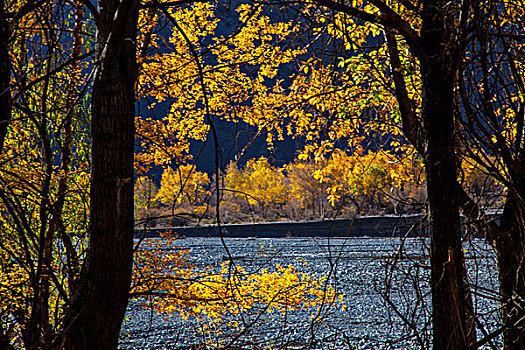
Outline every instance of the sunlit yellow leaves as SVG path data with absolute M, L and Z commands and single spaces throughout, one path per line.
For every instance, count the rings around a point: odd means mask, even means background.
M 42 334 L 50 334 L 58 329 L 64 312 L 64 304 L 68 297 L 69 287 L 77 277 L 79 257 L 84 254 L 89 200 L 89 150 L 87 120 L 84 107 L 86 100 L 83 94 L 88 62 L 78 58 L 91 49 L 85 42 L 90 30 L 84 23 L 82 10 L 72 2 L 68 4 L 49 2 L 27 7 L 23 16 L 14 15 L 25 3 L 13 1 L 5 10 L 12 11 L 9 42 L 12 84 L 9 91 L 3 91 L 14 98 L 3 152 L 0 156 L 0 286 L 0 305 L 3 327 L 25 331 L 31 318 L 42 324 Z M 22 334 L 8 334 L 14 344 L 22 348 Z M 35 302 L 41 303 L 41 310 L 35 311 Z M 61 19 L 55 22 L 59 10 Z
M 422 188 L 425 178 L 421 161 L 415 154 L 412 149 L 399 141 L 391 141 L 394 146 L 392 151 L 367 151 L 357 148 L 351 154 L 338 149 L 315 157 L 308 156 L 315 153 L 316 147 L 312 145 L 306 146 L 312 153 L 300 154 L 296 160 L 279 169 L 268 164 L 265 158 L 250 160 L 246 166 L 239 168 L 232 161 L 226 170 L 224 185 L 224 194 L 221 204 L 223 208 L 223 219 L 229 220 L 237 218 L 247 220 L 278 220 L 286 218 L 322 218 L 338 208 L 339 214 L 353 212 L 358 206 L 367 205 L 368 214 L 384 208 L 394 209 L 400 200 L 413 203 L 424 199 Z
M 161 186 L 156 195 L 155 198 L 164 204 L 169 206 L 173 206 L 177 205 L 184 206 L 200 205 L 206 202 L 210 195 L 209 189 L 210 181 L 207 174 L 196 170 L 194 165 L 183 165 L 175 169 L 168 168 L 163 171 L 161 182 Z
M 134 199 L 135 211 L 142 209 L 147 210 L 157 204 L 155 198 L 157 194 L 158 190 L 156 186 L 151 179 L 145 176 L 141 176 L 143 177 L 139 177 L 135 180 L 134 191 Z
M 134 272 L 133 293 L 138 296 L 143 295 L 145 304 L 168 316 L 177 312 L 186 318 L 190 317 L 205 318 L 212 323 L 216 320 L 225 318 L 245 312 L 255 307 L 269 312 L 278 311 L 284 313 L 293 309 L 308 309 L 338 302 L 342 305 L 342 298 L 327 281 L 325 277 L 320 278 L 297 270 L 294 266 L 283 266 L 277 265 L 254 272 L 250 272 L 245 267 L 224 263 L 216 270 L 210 268 L 198 269 L 187 261 L 188 251 L 176 247 L 174 239 L 165 237 L 161 239 L 147 239 L 137 257 Z
M 320 200 L 324 195 L 327 185 L 315 175 L 321 172 L 322 165 L 314 162 L 295 162 L 287 165 L 286 169 L 288 184 L 288 192 L 290 197 L 289 201 L 292 205 L 297 206 L 302 209 L 306 209 L 308 206 L 315 205 L 316 201 L 318 206 L 321 206 Z
M 396 136 L 401 133 L 400 119 L 395 120 L 397 105 L 385 73 L 388 69 L 387 65 L 381 66 L 386 58 L 381 60 L 372 57 L 378 55 L 386 55 L 382 47 L 380 52 L 368 52 L 365 56 L 358 55 L 339 62 L 344 62 L 344 71 L 330 66 L 324 66 L 319 62 L 311 60 L 304 63 L 302 71 L 310 73 L 306 75 L 297 75 L 291 88 L 290 99 L 303 107 L 289 112 L 288 116 L 293 122 L 292 126 L 288 126 L 288 134 L 300 135 L 306 138 L 307 145 L 301 156 L 303 160 L 312 155 L 317 159 L 333 151 L 335 142 L 345 140 L 351 148 L 358 149 L 363 147 L 363 141 L 380 134 Z M 387 144 L 383 144 L 386 149 L 391 147 Z
M 510 149 L 512 149 L 515 142 L 518 128 L 517 127 L 517 121 L 516 110 L 506 105 L 504 105 L 495 111 L 495 114 L 499 117 L 498 120 L 501 120 L 500 130 L 496 136 L 496 134 L 492 135 L 492 141 L 495 145 L 502 140 L 506 145 Z
M 21 254 L 21 247 L 16 245 L 14 241 L 10 240 L 10 235 L 5 234 L 0 237 L 0 263 L 0 309 L 6 312 L 15 313 L 25 304 L 27 296 L 31 294 L 30 281 L 28 271 L 23 268 L 19 263 L 15 254 Z M 0 226 L 1 229 L 6 228 Z
M 410 186 L 419 187 L 423 178 L 421 172 L 422 165 L 417 160 L 410 157 L 404 157 L 400 159 L 392 153 L 384 151 L 370 152 L 363 154 L 348 155 L 341 151 L 335 151 L 322 169 L 315 172 L 315 178 L 322 183 L 328 184 L 327 192 L 330 203 L 334 206 L 342 198 L 346 196 L 375 195 L 386 197 L 391 196 L 393 191 Z
M 298 31 L 298 27 L 286 22 L 275 22 L 263 14 L 262 7 L 243 3 L 235 10 L 239 14 L 240 30 L 227 39 L 214 34 L 218 20 L 214 13 L 214 5 L 207 3 L 195 3 L 187 6 L 171 8 L 170 13 L 180 28 L 171 27 L 171 34 L 164 42 L 156 36 L 157 43 L 166 47 L 160 52 L 142 58 L 141 74 L 139 80 L 139 97 L 151 99 L 150 110 L 162 108 L 166 113 L 153 119 L 141 120 L 138 124 L 142 149 L 137 156 L 137 168 L 143 170 L 154 165 L 182 162 L 187 155 L 189 140 L 205 140 L 209 127 L 208 116 L 236 121 L 244 121 L 261 129 L 282 135 L 281 118 L 287 97 L 275 76 L 281 65 L 289 63 L 302 51 L 298 48 L 281 46 L 275 42 L 281 42 Z M 145 28 L 157 18 L 148 11 L 143 11 L 142 16 Z M 192 46 L 195 51 L 209 56 L 193 57 Z M 213 44 L 206 48 L 201 45 L 212 40 Z M 202 70 L 198 67 L 197 60 L 199 60 Z M 207 64 L 211 60 L 215 64 Z
M 138 134 L 142 149 L 136 156 L 137 168 L 142 171 L 151 166 L 179 163 L 187 159 L 189 140 L 205 140 L 208 130 L 205 111 L 201 108 L 203 92 L 201 86 L 198 82 L 198 72 L 196 59 L 192 54 L 192 49 L 200 50 L 200 41 L 214 31 L 218 20 L 214 17 L 213 5 L 209 3 L 196 3 L 187 7 L 169 8 L 170 15 L 177 21 L 178 28 L 173 28 L 171 34 L 167 39 L 154 33 L 154 25 L 158 22 L 157 13 L 145 10 L 141 12 L 141 22 L 144 26 L 144 31 L 138 40 L 151 40 L 155 46 L 164 45 L 163 53 L 156 53 L 150 56 L 148 51 L 141 52 L 141 73 L 139 77 L 139 97 L 153 99 L 149 107 L 152 112 L 157 105 L 164 103 L 166 114 L 156 119 L 138 119 Z
M 461 165 L 457 180 L 460 185 L 478 202 L 482 205 L 489 207 L 493 207 L 502 205 L 502 201 L 507 189 L 502 181 L 498 180 L 508 176 L 508 171 L 501 159 L 491 156 L 487 157 L 486 154 L 479 153 L 472 158 L 464 154 L 461 160 Z
M 190 139 L 201 140 L 205 137 L 208 127 L 203 121 L 202 117 L 196 116 L 196 119 L 178 119 L 174 117 L 165 121 L 161 120 L 143 119 L 137 118 L 137 131 L 142 149 L 142 151 L 135 153 L 136 166 L 139 171 L 145 171 L 157 165 L 177 164 L 192 158 L 188 154 Z
M 265 207 L 271 204 L 283 204 L 286 200 L 287 194 L 286 179 L 281 170 L 272 166 L 265 157 L 260 157 L 262 158 L 249 160 L 242 172 L 237 169 L 234 163 L 230 163 L 225 178 L 225 189 L 232 191 L 228 196 L 247 197 L 248 202 L 252 205 L 259 205 Z
M 523 20 L 523 16 L 525 16 L 525 2 L 522 0 L 518 0 L 514 1 L 505 1 L 501 3 L 504 9 L 500 15 L 499 20 L 501 25 L 503 26 L 507 24 L 513 24 L 519 22 Z

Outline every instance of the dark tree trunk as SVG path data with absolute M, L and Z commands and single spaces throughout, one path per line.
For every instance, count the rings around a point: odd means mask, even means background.
M 525 179 L 522 179 L 521 186 L 509 189 L 509 193 L 505 205 L 501 221 L 499 234 L 495 238 L 495 245 L 498 261 L 500 291 L 502 299 L 502 319 L 505 329 L 503 334 L 505 350 L 518 350 L 525 349 L 525 235 L 525 207 L 522 196 L 525 192 L 522 186 L 525 184 Z
M 494 155 L 505 164 L 504 174 L 495 177 L 507 185 L 507 192 L 503 213 L 498 225 L 492 218 L 486 217 L 479 220 L 478 215 L 481 211 L 475 202 L 464 193 L 462 202 L 466 204 L 465 215 L 479 223 L 479 229 L 497 253 L 499 288 L 501 303 L 501 319 L 503 326 L 503 349 L 508 350 L 525 349 L 525 126 L 525 106 L 521 101 L 511 102 L 514 96 L 521 95 L 525 87 L 525 82 L 517 66 L 518 62 L 523 61 L 523 53 L 520 48 L 521 40 L 508 35 L 509 26 L 500 20 L 504 10 L 499 2 L 472 2 L 473 9 L 472 20 L 475 24 L 471 47 L 476 50 L 475 56 L 480 57 L 463 68 L 464 83 L 460 90 L 462 105 L 466 114 L 464 118 L 464 128 L 468 139 L 478 140 L 472 146 L 478 148 L 482 153 Z M 516 110 L 516 123 L 513 127 L 516 137 L 511 146 L 499 131 L 505 123 L 497 109 L 506 102 Z M 496 161 L 488 166 L 489 173 L 501 167 Z M 491 33 L 505 34 L 498 38 Z M 503 84 L 507 84 L 504 89 L 499 89 Z M 479 152 L 474 148 L 474 154 Z
M 9 54 L 9 44 L 10 34 L 9 25 L 5 13 L 5 7 L 4 0 L 0 0 L 0 154 L 2 153 L 5 139 L 7 134 L 8 124 L 11 118 L 11 91 L 9 87 L 11 78 L 10 72 L 11 70 Z
M 99 64 L 93 87 L 91 131 L 92 135 L 92 168 L 91 179 L 90 236 L 86 258 L 73 299 L 68 319 L 71 324 L 66 324 L 65 348 L 70 349 L 117 349 L 119 333 L 126 309 L 131 278 L 133 247 L 133 183 L 135 96 L 135 84 L 137 73 L 136 52 L 137 12 L 135 0 L 100 0 L 98 4 L 100 12 L 97 35 Z
M 402 67 L 394 33 L 387 29 L 386 36 L 396 94 L 402 118 L 403 133 L 425 159 L 425 167 L 427 178 L 427 188 L 430 217 L 431 256 L 431 277 L 433 344 L 433 349 L 464 349 L 475 342 L 476 338 L 472 301 L 466 278 L 466 271 L 462 246 L 458 196 L 460 188 L 457 182 L 455 147 L 454 86 L 457 60 L 461 55 L 461 48 L 457 46 L 447 26 L 446 5 L 444 1 L 424 1 L 422 10 L 421 47 L 422 53 L 420 59 L 423 98 L 421 120 L 415 111 L 415 103 L 409 98 L 403 76 L 400 72 Z
M 0 328 L 0 349 L 5 350 L 14 350 L 14 347 L 10 344 L 10 340 L 8 336 L 5 333 L 4 335 L 4 330 Z
M 466 281 L 461 235 L 459 212 L 457 174 L 454 141 L 454 101 L 453 96 L 455 77 L 455 57 L 456 49 L 447 31 L 445 10 L 447 1 L 425 1 L 423 7 L 421 38 L 425 58 L 421 63 L 421 71 L 423 91 L 422 117 L 424 126 L 425 166 L 427 181 L 428 202 L 430 215 L 432 319 L 433 325 L 433 348 L 437 350 L 446 349 L 464 349 L 475 340 L 475 328 L 472 318 L 470 296 Z

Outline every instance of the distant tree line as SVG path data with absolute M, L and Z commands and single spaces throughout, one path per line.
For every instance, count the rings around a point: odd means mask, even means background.
M 388 151 L 369 152 L 349 155 L 341 149 L 331 154 L 329 158 L 316 161 L 298 159 L 282 167 L 274 167 L 267 158 L 251 159 L 242 167 L 231 161 L 219 178 L 223 191 L 220 201 L 221 218 L 224 223 L 261 222 L 284 220 L 312 220 L 336 218 L 352 218 L 357 215 L 406 214 L 421 213 L 425 212 L 425 174 L 418 158 L 400 158 Z M 195 165 L 187 164 L 174 169 L 168 167 L 163 172 L 159 186 L 148 176 L 138 177 L 135 186 L 135 219 L 138 226 L 161 227 L 215 223 L 215 199 L 212 177 L 196 169 Z M 474 164 L 466 164 L 460 180 L 469 193 L 485 208 L 496 210 L 501 207 L 505 187 Z

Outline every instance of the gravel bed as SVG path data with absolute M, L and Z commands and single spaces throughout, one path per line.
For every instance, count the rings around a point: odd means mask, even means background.
M 234 333 L 223 327 L 220 337 L 204 336 L 202 331 L 203 323 L 194 319 L 184 320 L 176 314 L 169 317 L 144 308 L 134 302 L 130 303 L 121 334 L 120 349 L 206 349 L 197 344 L 215 344 L 219 341 L 233 349 L 315 349 L 421 349 L 429 347 L 430 337 L 428 283 L 428 258 L 425 246 L 427 242 L 412 238 L 405 240 L 398 238 L 289 238 L 225 239 L 227 250 L 219 238 L 187 238 L 175 241 L 177 246 L 191 249 L 190 261 L 199 266 L 219 266 L 231 256 L 237 264 L 251 271 L 277 264 L 286 266 L 291 263 L 299 271 L 318 276 L 330 276 L 330 283 L 344 294 L 345 307 L 325 307 L 316 315 L 315 310 L 294 312 L 284 315 L 275 312 L 270 314 L 256 310 L 236 317 L 239 326 Z M 485 288 L 496 290 L 491 252 L 480 241 L 473 241 L 466 252 L 472 282 Z M 476 311 L 487 313 L 481 319 L 487 333 L 499 325 L 494 311 L 498 306 L 485 289 L 476 289 L 475 298 Z M 274 255 L 270 261 L 259 254 L 262 248 Z

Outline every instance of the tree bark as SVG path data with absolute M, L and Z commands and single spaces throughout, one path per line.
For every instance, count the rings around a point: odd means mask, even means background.
M 456 56 L 461 58 L 447 26 L 446 1 L 423 1 L 421 41 L 425 56 L 421 63 L 422 89 L 423 89 L 422 114 L 425 147 L 424 160 L 427 179 L 428 202 L 430 215 L 432 320 L 433 324 L 433 349 L 464 349 L 475 341 L 475 327 L 471 310 L 472 304 L 466 279 L 461 234 L 459 211 L 457 175 L 454 139 L 455 126 L 454 119 L 454 92 Z
M 461 90 L 463 103 L 467 112 L 465 120 L 466 131 L 477 140 L 479 149 L 483 152 L 495 154 L 505 163 L 505 174 L 499 178 L 507 187 L 504 209 L 499 224 L 490 219 L 482 220 L 485 225 L 480 231 L 485 233 L 485 237 L 495 250 L 498 264 L 498 278 L 501 303 L 501 319 L 503 327 L 503 349 L 508 350 L 525 349 L 525 126 L 525 105 L 518 101 L 514 106 L 516 114 L 515 135 L 512 147 L 498 131 L 505 123 L 497 113 L 497 109 L 501 104 L 511 100 L 513 96 L 523 95 L 525 91 L 525 83 L 517 65 L 523 58 L 523 52 L 519 49 L 521 39 L 513 43 L 514 38 L 506 35 L 508 30 L 506 25 L 500 21 L 502 8 L 496 2 L 487 7 L 482 5 L 474 6 L 475 37 L 474 41 L 479 47 L 479 66 L 481 73 L 470 73 L 475 75 L 473 81 L 479 80 L 477 87 L 482 102 L 480 112 L 476 113 L 478 106 L 468 106 L 476 99 L 467 93 L 466 87 Z M 501 92 L 496 81 L 510 84 Z M 503 34 L 501 38 L 493 37 L 491 33 Z M 499 167 L 496 163 L 492 163 L 495 170 Z
M 516 138 L 514 142 L 514 152 L 506 147 L 500 147 L 500 151 L 504 156 L 510 177 L 511 183 L 507 190 L 507 195 L 498 233 L 494 238 L 494 245 L 498 261 L 498 272 L 500 292 L 502 300 L 502 321 L 504 329 L 503 336 L 504 350 L 511 350 L 525 349 L 525 107 L 522 101 L 516 114 Z M 515 51 L 510 49 L 508 41 L 505 46 L 506 54 L 510 57 L 508 65 L 512 75 L 513 86 L 523 96 L 525 90 L 524 81 L 516 65 L 519 59 Z M 483 76 L 485 89 L 488 88 L 489 69 L 484 66 Z M 488 92 L 485 104 L 491 112 L 493 108 Z M 482 56 L 486 62 L 486 56 Z M 500 141 L 500 145 L 505 143 Z
M 498 273 L 503 312 L 502 319 L 504 330 L 503 334 L 504 350 L 511 350 L 525 349 L 525 231 L 525 206 L 523 201 L 525 190 L 519 183 L 514 189 L 510 187 L 500 224 L 500 232 L 495 238 L 495 246 L 498 262 Z M 521 184 L 525 183 L 525 179 L 522 179 Z
M 65 324 L 65 349 L 116 349 L 122 321 L 126 310 L 131 279 L 134 228 L 133 213 L 133 183 L 135 96 L 135 85 L 137 74 L 136 49 L 135 45 L 137 32 L 137 2 L 133 0 L 99 0 L 98 43 L 98 65 L 93 88 L 91 129 L 92 141 L 92 168 L 91 179 L 90 236 L 86 257 L 68 316 L 69 323 Z
M 464 349 L 475 342 L 476 338 L 472 301 L 466 278 L 466 270 L 461 240 L 459 190 L 455 152 L 454 89 L 457 57 L 461 57 L 461 48 L 456 45 L 447 25 L 446 1 L 424 1 L 422 11 L 421 47 L 424 53 L 420 58 L 423 97 L 421 117 L 415 111 L 414 102 L 410 100 L 401 71 L 401 63 L 394 33 L 389 29 L 385 30 L 396 94 L 402 119 L 403 132 L 409 141 L 424 158 L 427 181 L 428 204 L 430 217 L 431 258 L 431 277 L 433 344 L 433 349 Z

